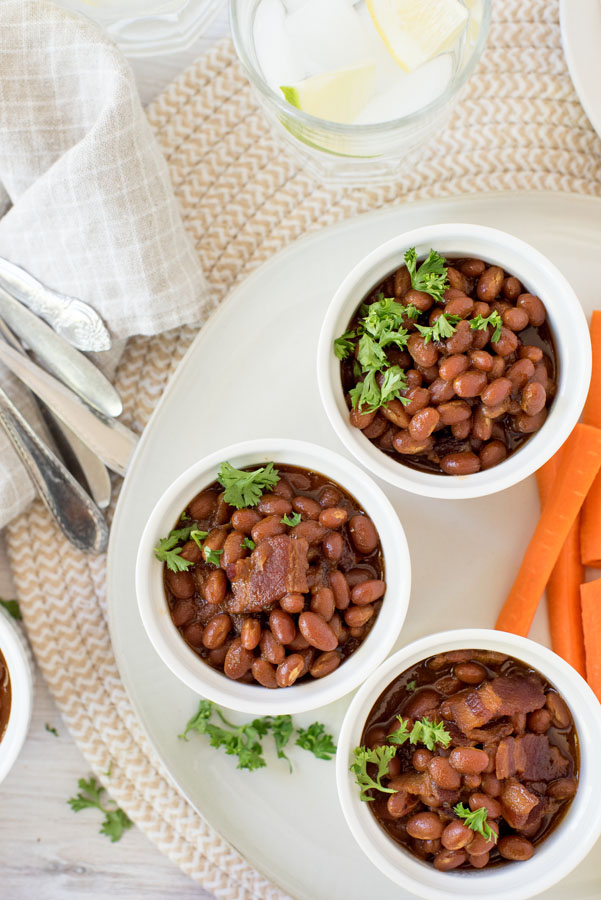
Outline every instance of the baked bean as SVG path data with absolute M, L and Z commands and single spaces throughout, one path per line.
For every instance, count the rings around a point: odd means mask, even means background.
M 198 521 L 209 519 L 213 514 L 217 501 L 217 494 L 214 492 L 203 492 L 192 500 L 188 507 L 191 518 Z
M 512 331 L 517 332 L 521 331 L 527 327 L 529 323 L 528 315 L 524 309 L 517 307 L 511 307 L 504 311 L 502 316 L 503 324 Z
M 292 503 L 286 498 L 271 494 L 266 494 L 262 496 L 257 505 L 257 509 L 263 516 L 276 515 L 282 517 L 287 515 L 292 512 Z
M 519 350 L 518 356 L 522 359 L 529 359 L 535 364 L 542 361 L 543 357 L 543 352 L 540 347 L 533 345 L 523 345 Z
M 330 651 L 336 649 L 338 642 L 333 631 L 323 617 L 316 613 L 311 611 L 305 611 L 299 615 L 298 626 L 301 633 L 310 645 L 321 651 Z
M 444 308 L 444 314 L 451 316 L 459 316 L 460 319 L 465 319 L 473 313 L 474 302 L 468 295 L 462 295 L 454 298 L 447 302 Z
M 441 378 L 437 378 L 429 387 L 431 403 L 437 405 L 452 399 L 455 395 L 455 392 L 452 381 L 446 381 Z
M 468 259 L 461 263 L 459 267 L 461 272 L 469 277 L 476 277 L 482 274 L 486 267 L 485 263 L 481 260 L 475 259 Z
M 241 532 L 246 535 L 250 535 L 253 527 L 262 519 L 259 513 L 252 509 L 241 509 L 235 511 L 232 516 L 232 524 L 235 530 Z
M 199 622 L 193 622 L 186 626 L 183 631 L 183 636 L 187 643 L 197 648 L 201 646 L 204 633 L 203 625 Z
M 251 665 L 251 672 L 256 681 L 264 687 L 273 689 L 279 687 L 276 676 L 276 670 L 274 666 L 266 660 L 261 657 L 253 658 Z
M 210 572 L 206 580 L 204 590 L 204 595 L 207 602 L 212 605 L 216 605 L 222 603 L 225 599 L 227 591 L 227 578 L 223 569 L 217 569 Z
M 172 608 L 171 613 L 171 618 L 176 626 L 181 626 L 191 621 L 196 616 L 196 605 L 191 599 L 183 599 L 177 601 Z
M 490 315 L 491 311 L 491 306 L 487 303 L 483 301 L 477 300 L 474 302 L 473 317 L 477 317 L 479 315 L 486 319 Z
M 351 628 L 361 627 L 374 615 L 374 609 L 372 605 L 356 606 L 352 605 L 344 612 L 344 619 L 347 625 Z
M 376 411 L 363 411 L 362 407 L 354 407 L 350 410 L 349 419 L 351 426 L 363 430 L 367 428 L 372 425 L 376 417 Z
M 344 543 L 343 538 L 339 532 L 334 531 L 327 534 L 324 538 L 322 543 L 322 547 L 324 555 L 328 560 L 335 561 L 341 558 L 344 550 Z
M 440 464 L 441 468 L 446 474 L 455 475 L 465 475 L 472 474 L 479 471 L 481 467 L 480 458 L 470 451 L 463 451 L 461 452 L 447 454 L 441 459 Z
M 470 796 L 469 803 L 470 810 L 474 811 L 480 808 L 485 808 L 487 811 L 487 817 L 490 819 L 495 819 L 500 817 L 502 812 L 501 804 L 496 800 L 484 793 L 475 793 Z
M 456 850 L 443 849 L 438 852 L 433 859 L 433 863 L 436 869 L 440 871 L 449 871 L 462 865 L 466 861 L 467 857 L 466 851 L 462 849 Z
M 548 730 L 551 724 L 551 714 L 547 708 L 541 708 L 530 713 L 527 718 L 527 725 L 529 730 L 534 733 L 543 734 Z
M 407 415 L 411 416 L 428 405 L 430 400 L 430 391 L 426 388 L 420 387 L 416 387 L 402 393 L 409 402 L 404 405 L 404 409 Z
M 405 295 L 404 301 L 406 305 L 412 305 L 421 311 L 426 311 L 432 307 L 434 301 L 430 294 L 413 289 L 409 289 Z
M 470 418 L 471 416 L 471 407 L 463 400 L 457 400 L 441 404 L 438 409 L 441 424 L 446 425 L 452 425 Z
M 478 407 L 473 415 L 472 433 L 476 439 L 484 441 L 489 440 L 492 434 L 492 430 L 493 424 L 491 419 L 485 416 L 482 410 L 482 407 Z
M 441 820 L 438 815 L 432 812 L 421 812 L 411 817 L 406 824 L 407 833 L 412 837 L 424 840 L 433 840 L 441 837 L 443 829 L 443 825 Z
M 463 421 L 459 423 L 456 423 L 451 426 L 451 430 L 453 437 L 459 440 L 465 440 L 469 435 L 472 429 L 472 423 L 471 419 Z
M 465 371 L 469 368 L 469 361 L 466 355 L 460 354 L 455 354 L 444 359 L 439 363 L 439 374 L 442 379 L 447 380 L 452 380 L 458 375 Z
M 446 790 L 458 790 L 461 784 L 461 775 L 451 765 L 448 759 L 440 756 L 435 756 L 430 762 L 428 766 L 428 770 L 431 777 L 440 787 Z
M 280 477 L 280 481 L 275 485 L 273 486 L 272 490 L 273 494 L 280 496 L 289 501 L 291 501 L 294 495 L 294 492 L 289 482 L 284 477 Z
M 562 800 L 570 798 L 575 795 L 578 785 L 577 780 L 573 777 L 564 777 L 552 782 L 547 789 L 547 796 L 554 798 L 552 799 Z
M 240 634 L 240 638 L 243 646 L 248 650 L 254 650 L 259 644 L 262 632 L 260 620 L 248 617 L 244 620 Z
M 210 649 L 207 652 L 206 658 L 209 664 L 214 667 L 222 668 L 229 646 L 229 642 L 226 641 L 220 648 Z M 184 636 L 185 638 L 185 631 Z
M 481 399 L 485 405 L 494 407 L 500 405 L 510 394 L 512 390 L 512 382 L 506 377 L 500 377 L 490 382 L 481 392 Z
M 537 296 L 527 293 L 523 293 L 517 298 L 516 307 L 525 311 L 528 317 L 530 324 L 536 327 L 540 327 L 546 320 L 546 311 L 543 303 Z
M 172 594 L 179 599 L 187 599 L 193 596 L 195 592 L 194 580 L 192 575 L 189 571 L 174 572 L 168 569 L 166 573 L 166 578 L 167 584 Z
M 386 589 L 386 582 L 376 578 L 372 578 L 357 585 L 351 590 L 351 600 L 357 606 L 365 606 L 369 603 L 373 603 L 383 597 Z
M 319 614 L 327 623 L 331 620 L 334 614 L 335 607 L 334 594 L 330 587 L 320 587 L 312 597 L 310 606 L 312 611 Z
M 310 645 L 298 630 L 295 637 L 291 640 L 287 646 L 289 650 L 290 649 L 295 651 L 302 652 L 308 649 Z
M 417 363 L 423 366 L 431 366 L 437 363 L 439 354 L 438 351 L 432 342 L 426 343 L 424 338 L 419 334 L 412 334 L 409 338 L 407 348 L 410 354 Z
M 318 520 L 321 513 L 321 507 L 319 503 L 311 498 L 301 495 L 293 497 L 292 504 L 294 511 L 301 514 L 303 519 Z
M 399 454 L 410 455 L 420 454 L 432 448 L 433 444 L 431 437 L 427 437 L 423 439 L 419 440 L 414 439 L 409 432 L 404 431 L 400 431 L 393 437 L 393 447 Z
M 512 364 L 507 370 L 506 375 L 512 384 L 512 392 L 520 391 L 534 374 L 534 363 L 529 359 L 523 358 Z
M 237 531 L 232 531 L 226 538 L 223 547 L 223 553 L 221 561 L 223 568 L 234 564 L 246 555 L 246 548 L 242 545 L 246 538 L 245 534 Z
M 383 416 L 394 424 L 400 428 L 407 428 L 410 421 L 410 416 L 407 414 L 403 405 L 399 400 L 395 399 L 388 402 L 381 410 Z
M 553 725 L 561 729 L 566 728 L 572 724 L 572 719 L 570 711 L 567 705 L 561 696 L 553 691 L 546 694 L 546 706 L 551 715 Z
M 497 355 L 504 357 L 506 357 L 515 352 L 518 346 L 519 340 L 514 332 L 502 325 L 499 339 L 495 342 L 491 341 L 491 346 Z
M 274 609 L 269 616 L 269 626 L 273 634 L 279 643 L 285 645 L 290 643 L 293 639 L 296 633 L 296 626 L 290 614 L 281 609 Z
M 321 678 L 333 672 L 340 664 L 341 658 L 338 652 L 333 650 L 322 653 L 317 656 L 309 671 L 313 678 Z
M 346 632 L 345 628 L 343 626 L 342 621 L 338 612 L 334 612 L 331 617 L 327 620 L 335 635 L 338 641 L 339 646 L 342 641 L 341 639 Z
M 413 752 L 412 759 L 412 766 L 419 772 L 425 772 L 430 762 L 433 758 L 433 753 L 426 749 L 421 748 Z
M 490 372 L 493 364 L 493 358 L 491 354 L 484 350 L 471 350 L 469 353 L 469 359 L 472 367 L 485 372 Z
M 411 797 L 404 791 L 399 791 L 389 796 L 387 800 L 387 810 L 391 818 L 396 819 L 405 816 L 415 808 L 418 802 L 417 798 Z
M 455 333 L 445 341 L 445 349 L 448 354 L 465 353 L 472 346 L 473 338 L 473 333 L 470 325 L 467 320 L 463 319 L 457 323 Z
M 453 670 L 455 676 L 460 680 L 468 684 L 478 685 L 485 679 L 487 674 L 485 668 L 478 663 L 469 661 L 457 663 Z
M 348 634 L 353 638 L 357 639 L 361 639 L 365 636 L 366 632 L 365 626 L 357 626 L 355 627 L 349 627 Z
M 291 529 L 289 533 L 296 538 L 305 538 L 310 545 L 319 543 L 324 537 L 326 533 L 326 529 L 321 526 L 317 520 L 308 519 Z
M 476 856 L 470 853 L 468 847 L 467 858 L 471 866 L 475 868 L 484 868 L 488 863 L 490 858 L 490 854 L 488 852 L 480 854 Z
M 516 300 L 522 291 L 522 286 L 519 280 L 513 276 L 509 276 L 504 279 L 502 291 L 504 297 L 507 299 L 512 301 Z
M 404 296 L 411 287 L 411 277 L 406 265 L 396 270 L 394 277 L 394 293 L 397 298 Z
M 300 676 L 304 668 L 305 660 L 299 653 L 294 653 L 286 657 L 283 662 L 279 664 L 276 670 L 276 681 L 280 687 L 290 687 Z
M 303 611 L 305 603 L 305 599 L 302 593 L 287 593 L 280 601 L 280 606 L 285 612 L 293 614 L 294 613 L 298 613 Z
M 547 409 L 543 408 L 540 412 L 532 416 L 527 415 L 526 413 L 521 413 L 516 416 L 514 422 L 515 431 L 516 430 L 522 433 L 532 433 L 540 430 L 546 419 L 547 415 Z
M 524 412 L 529 416 L 533 416 L 539 413 L 545 406 L 547 397 L 545 389 L 542 385 L 537 382 L 531 382 L 524 387 L 521 397 L 521 406 Z
M 410 369 L 406 371 L 406 380 L 408 388 L 418 387 L 422 385 L 423 380 L 423 376 L 421 372 L 417 369 Z
M 347 608 L 350 602 L 350 590 L 348 582 L 343 573 L 338 570 L 333 570 L 329 575 L 329 584 L 334 596 L 334 600 L 336 609 L 343 610 Z
M 447 266 L 447 279 L 451 288 L 458 290 L 464 293 L 469 289 L 469 284 L 467 279 L 461 271 L 452 266 Z
M 458 850 L 467 847 L 474 837 L 474 831 L 458 820 L 454 820 L 447 825 L 444 829 L 441 836 L 441 842 L 444 847 L 449 850 Z
M 462 687 L 461 682 L 453 676 L 448 675 L 440 678 L 434 683 L 434 686 L 437 691 L 445 696 L 450 696 Z
M 205 627 L 202 642 L 207 649 L 216 649 L 222 646 L 226 639 L 231 629 L 232 624 L 230 616 L 224 613 L 220 613 L 210 619 Z
M 469 848 L 470 855 L 477 856 L 488 853 L 496 846 L 496 842 L 494 838 L 487 840 L 483 835 L 478 833 L 475 836 Z M 493 820 L 487 821 L 487 823 L 491 830 L 498 836 L 499 832 L 499 825 Z
M 462 782 L 465 787 L 469 790 L 473 791 L 481 786 L 482 778 L 480 775 L 463 775 L 462 778 Z
M 404 714 L 412 718 L 418 719 L 431 713 L 439 704 L 440 698 L 437 692 L 431 688 L 424 688 L 415 692 L 404 708 Z
M 253 654 L 243 646 L 240 638 L 234 638 L 227 651 L 223 665 L 223 670 L 227 677 L 235 680 L 241 677 L 247 673 L 251 666 L 254 658 Z
M 438 378 L 438 365 L 434 365 L 429 367 L 418 366 L 417 369 L 418 374 L 422 377 L 422 383 L 425 383 L 429 390 L 429 385 Z
M 251 530 L 251 536 L 254 543 L 257 544 L 269 537 L 272 537 L 286 532 L 286 527 L 281 521 L 281 517 L 276 515 L 269 515 L 258 522 Z
M 364 515 L 355 515 L 350 519 L 349 528 L 351 539 L 357 551 L 362 554 L 371 554 L 376 548 L 379 542 L 379 538 L 375 527 L 371 519 Z
M 187 542 L 183 545 L 180 557 L 195 564 L 202 561 L 202 552 L 200 547 L 192 540 Z
M 449 759 L 450 764 L 461 774 L 479 774 L 485 771 L 489 763 L 489 759 L 488 755 L 484 750 L 468 747 L 457 747 L 451 753 Z
M 262 657 L 269 662 L 277 666 L 284 660 L 286 654 L 283 645 L 277 639 L 273 633 L 269 630 L 265 630 L 262 634 L 259 645 L 259 647 Z
M 504 373 L 506 368 L 506 364 L 505 360 L 502 356 L 494 355 L 493 360 L 492 367 L 489 373 L 489 376 L 491 380 L 501 377 Z
M 482 775 L 481 781 L 483 790 L 489 797 L 498 797 L 501 792 L 501 783 L 493 773 L 486 773 Z
M 370 574 L 366 569 L 355 567 L 347 572 L 345 576 L 348 585 L 351 589 L 357 585 L 366 581 L 370 578 Z
M 477 287 L 477 295 L 480 300 L 490 303 L 498 296 L 502 289 L 505 278 L 503 270 L 497 266 L 491 266 L 482 273 L 478 280 Z
M 508 835 L 499 839 L 497 846 L 498 851 L 501 856 L 506 859 L 516 861 L 524 861 L 530 859 L 534 852 L 534 846 L 527 838 L 517 835 Z
M 342 496 L 341 492 L 331 485 L 327 485 L 319 492 L 319 503 L 322 508 L 323 509 L 340 506 L 342 500 Z
M 346 523 L 348 516 L 347 510 L 342 507 L 328 507 L 320 513 L 318 521 L 324 527 L 330 529 L 335 529 L 339 528 Z
M 438 411 L 432 407 L 426 407 L 415 414 L 411 419 L 409 426 L 409 433 L 414 440 L 419 442 L 428 438 L 435 429 L 438 424 L 440 419 L 440 415 Z

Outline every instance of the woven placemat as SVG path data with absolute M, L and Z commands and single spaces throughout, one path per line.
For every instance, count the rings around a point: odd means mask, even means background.
M 488 47 L 446 132 L 422 150 L 398 184 L 354 190 L 333 190 L 316 186 L 271 138 L 228 41 L 219 44 L 182 75 L 151 105 L 148 114 L 166 157 L 187 228 L 193 237 L 213 292 L 204 312 L 207 316 L 235 284 L 274 253 L 304 233 L 384 205 L 466 193 L 520 189 L 566 191 L 601 196 L 601 142 L 589 124 L 573 90 L 561 50 L 557 0 L 495 0 Z M 240 900 L 284 900 L 284 896 L 219 836 L 173 787 L 142 731 L 122 685 L 111 648 L 106 613 L 106 559 L 83 556 L 66 543 L 38 501 L 9 528 L 9 552 L 26 628 L 41 670 L 72 733 L 94 771 L 120 805 L 161 850 L 216 897 Z M 140 432 L 194 333 L 184 331 L 130 340 L 116 376 L 124 402 L 126 423 Z M 102 775 L 113 760 L 110 782 Z

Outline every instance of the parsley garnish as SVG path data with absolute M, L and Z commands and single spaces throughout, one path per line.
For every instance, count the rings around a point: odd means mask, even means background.
M 442 723 L 434 722 L 426 717 L 415 722 L 410 732 L 408 729 L 407 721 L 400 716 L 396 716 L 400 723 L 400 727 L 388 735 L 388 740 L 392 743 L 399 745 L 403 745 L 407 740 L 413 745 L 418 743 L 422 743 L 431 751 L 433 751 L 437 743 L 442 744 L 445 748 L 448 747 L 451 741 L 451 736 Z
M 384 373 L 381 387 L 377 381 L 377 371 L 374 370 L 368 373 L 364 380 L 360 382 L 349 392 L 353 408 L 359 407 L 366 412 L 372 412 L 392 400 L 397 398 L 405 405 L 411 401 L 407 398 L 400 396 L 400 392 L 407 388 L 406 373 L 397 365 L 388 367 Z
M 406 691 L 411 693 L 415 691 L 417 687 L 417 684 L 415 680 L 408 681 L 405 687 Z
M 410 319 L 414 320 L 418 319 L 422 312 L 414 305 L 410 303 L 406 305 L 405 310 L 406 314 Z
M 192 529 L 189 536 L 191 540 L 192 539 L 199 549 L 202 549 L 202 541 L 208 536 L 208 532 L 206 531 L 196 529 Z
M 59 736 L 57 729 L 54 727 L 49 725 L 49 723 L 45 723 L 45 730 L 50 733 L 57 737 Z
M 286 525 L 290 527 L 294 527 L 298 525 L 301 521 L 301 513 L 293 513 L 289 515 L 287 514 L 280 520 L 282 524 Z
M 235 468 L 228 462 L 222 462 L 217 479 L 225 489 L 224 496 L 224 501 L 237 508 L 242 508 L 256 505 L 265 491 L 271 490 L 280 479 L 272 461 L 265 466 L 251 471 L 243 471 Z
M 249 537 L 245 537 L 242 543 L 242 546 L 247 548 L 251 550 L 251 551 L 255 549 L 255 544 Z
M 428 343 L 430 340 L 437 341 L 441 341 L 452 336 L 456 330 L 454 326 L 460 320 L 459 316 L 442 313 L 436 320 L 432 326 L 422 326 L 416 323 L 416 327 L 424 338 L 424 343 Z
M 415 249 L 411 248 L 404 254 L 404 260 L 411 277 L 412 288 L 429 294 L 437 302 L 444 302 L 444 292 L 449 286 L 447 278 L 447 270 L 444 258 L 432 249 L 426 258 L 417 269 L 417 255 Z
M 176 545 L 187 540 L 190 536 L 192 530 L 192 526 L 187 526 L 183 528 L 171 531 L 168 537 L 160 539 L 158 547 L 154 547 L 154 553 L 157 559 L 167 564 L 168 569 L 175 572 L 181 571 L 185 571 L 192 565 L 191 561 L 184 559 L 180 556 L 182 548 Z
M 190 520 L 190 516 L 187 512 L 185 509 L 180 516 L 180 521 L 184 522 Z
M 356 336 L 356 331 L 349 330 L 334 341 L 334 352 L 337 358 L 341 360 L 341 361 L 345 359 L 353 353 L 355 345 L 353 340 Z
M 306 729 L 298 729 L 298 736 L 295 743 L 303 749 L 311 751 L 317 758 L 328 760 L 332 758 L 336 752 L 336 748 L 331 735 L 325 732 L 324 725 L 316 721 Z
M 470 325 L 473 330 L 484 330 L 488 325 L 492 326 L 494 330 L 490 338 L 491 342 L 495 342 L 499 340 L 501 334 L 501 330 L 503 322 L 501 317 L 497 310 L 495 310 L 487 317 L 483 317 L 479 315 L 470 320 Z
M 194 731 L 208 736 L 212 747 L 223 748 L 226 754 L 239 757 L 237 768 L 251 771 L 264 767 L 266 763 L 263 753 L 262 739 L 270 732 L 272 733 L 278 758 L 286 759 L 292 772 L 291 763 L 284 751 L 295 728 L 290 715 L 266 716 L 238 726 L 226 719 L 219 707 L 208 700 L 201 700 L 197 712 L 188 722 L 183 733 L 179 737 L 186 740 L 189 732 Z M 330 759 L 336 749 L 331 735 L 324 732 L 324 726 L 319 723 L 314 723 L 306 729 L 296 729 L 298 735 L 296 744 L 303 749 L 311 751 L 318 759 Z M 214 712 L 221 721 L 221 725 L 210 721 Z
M 452 808 L 458 817 L 465 820 L 465 824 L 472 830 L 482 835 L 486 841 L 493 841 L 496 845 L 498 836 L 487 823 L 487 811 L 486 807 L 482 807 L 473 811 L 469 810 L 461 803 Z
M 21 620 L 22 618 L 18 602 L 17 600 L 6 600 L 0 599 L 0 605 L 4 607 L 11 616 L 12 617 L 17 620 Z
M 101 801 L 101 794 L 106 791 L 93 776 L 87 781 L 83 778 L 78 780 L 79 793 L 67 801 L 75 813 L 87 808 L 96 808 L 105 814 L 100 833 L 109 837 L 112 842 L 116 842 L 122 837 L 123 831 L 132 827 L 133 823 L 121 808 L 106 808 Z
M 356 775 L 356 782 L 361 788 L 360 800 L 367 802 L 372 802 L 374 798 L 367 795 L 368 790 L 375 789 L 385 793 L 395 793 L 395 789 L 384 787 L 381 782 L 381 778 L 388 774 L 388 767 L 391 760 L 396 755 L 396 747 L 381 745 L 371 749 L 364 747 L 357 747 L 353 750 L 355 761 L 350 767 L 350 771 Z M 378 769 L 375 781 L 367 772 L 367 765 L 371 763 L 377 765 Z
M 203 549 L 203 554 L 206 562 L 213 565 L 218 566 L 220 565 L 220 558 L 224 551 L 223 549 L 217 550 L 210 549 L 205 546 Z

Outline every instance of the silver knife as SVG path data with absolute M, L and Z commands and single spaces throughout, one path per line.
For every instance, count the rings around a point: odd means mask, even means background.
M 0 340 L 0 360 L 35 394 L 45 403 L 60 420 L 64 423 L 112 470 L 124 476 L 130 459 L 138 439 L 135 433 L 114 419 L 100 415 L 91 409 L 84 403 L 68 388 L 27 357 L 23 356 Z
M 15 334 L 24 341 L 27 345 L 56 376 L 91 406 L 108 416 L 118 416 L 122 411 L 122 403 L 118 393 L 110 382 L 94 364 L 62 337 L 58 335 L 44 322 L 0 286 L 0 315 Z
M 108 543 L 108 527 L 101 513 L 83 489 L 53 453 L 37 436 L 2 389 L 0 387 L 0 422 L 31 477 L 49 511 L 69 541 L 82 551 L 99 554 L 105 551 Z
M 80 350 L 89 351 L 107 351 L 111 345 L 111 339 L 103 320 L 93 307 L 81 300 L 58 292 L 44 284 L 20 266 L 0 257 L 0 286 L 24 304 L 33 312 L 45 320 L 55 331 Z

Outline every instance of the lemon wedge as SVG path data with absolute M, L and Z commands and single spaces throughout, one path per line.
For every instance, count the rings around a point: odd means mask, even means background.
M 374 62 L 363 62 L 358 65 L 316 75 L 292 85 L 280 86 L 285 98 L 290 104 L 303 111 L 320 118 L 339 123 L 351 123 L 372 98 L 375 92 L 376 80 L 376 66 Z
M 405 71 L 410 72 L 440 53 L 450 48 L 465 27 L 468 15 L 466 7 L 457 0 L 367 0 L 367 6 L 375 26 L 388 49 L 397 62 Z

